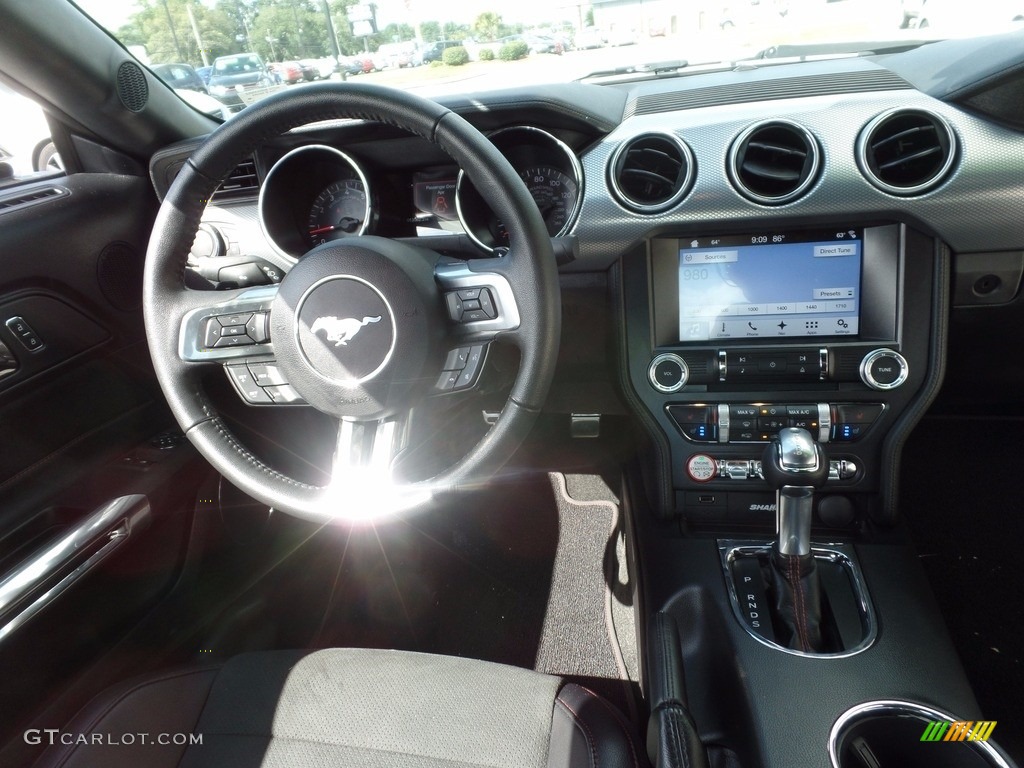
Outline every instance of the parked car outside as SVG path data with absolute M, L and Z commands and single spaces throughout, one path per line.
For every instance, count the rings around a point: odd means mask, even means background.
M 202 80 L 204 84 L 208 86 L 209 82 L 212 72 L 212 66 L 206 66 L 195 69 L 196 72 Z
M 431 44 L 423 50 L 422 59 L 424 63 L 429 63 L 435 61 L 441 61 L 443 53 L 446 49 L 463 45 L 463 41 L 449 40 L 439 40 Z
M 399 42 L 395 43 L 386 43 L 381 45 L 378 49 L 375 55 L 375 60 L 378 64 L 377 69 L 394 68 L 404 68 L 413 66 L 413 53 L 409 43 L 405 42 Z M 422 55 L 419 60 L 422 61 Z
M 206 94 L 209 93 L 208 87 L 198 73 L 191 65 L 184 63 L 153 64 L 150 69 L 175 90 L 188 90 Z
M 564 45 L 560 40 L 544 35 L 527 35 L 523 38 L 529 46 L 531 53 L 548 53 L 560 55 L 564 52 Z
M 331 57 L 324 57 L 317 59 L 305 59 L 300 62 L 304 69 L 311 71 L 314 75 L 314 79 L 329 79 L 337 70 L 337 62 Z
M 273 77 L 260 56 L 254 53 L 241 53 L 217 58 L 214 63 L 209 85 L 210 93 L 235 111 L 244 107 L 246 102 L 242 97 L 243 93 L 263 88 L 269 88 L 274 84 Z
M 280 81 L 286 84 L 292 84 L 300 82 L 304 79 L 302 66 L 296 61 L 286 61 L 271 65 L 275 73 L 280 79 Z
M 576 49 L 583 50 L 595 49 L 603 47 L 607 44 L 604 33 L 599 29 L 595 27 L 586 27 L 576 33 L 574 42 Z
M 349 56 L 339 55 L 338 62 L 339 71 L 345 75 L 355 75 L 370 71 L 367 67 L 370 66 L 369 61 L 369 57 L 358 56 Z

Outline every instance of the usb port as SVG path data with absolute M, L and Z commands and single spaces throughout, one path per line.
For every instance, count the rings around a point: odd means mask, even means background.
M 714 505 L 716 502 L 716 496 L 712 494 L 700 494 L 698 497 L 698 503 L 705 505 Z

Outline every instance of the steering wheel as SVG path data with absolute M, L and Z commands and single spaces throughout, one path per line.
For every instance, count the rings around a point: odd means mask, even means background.
M 146 332 L 157 379 L 182 430 L 205 458 L 236 487 L 273 508 L 320 523 L 362 518 L 368 514 L 414 508 L 491 476 L 523 441 L 544 402 L 553 374 L 560 336 L 560 298 L 555 260 L 546 227 L 524 183 L 497 149 L 463 118 L 436 103 L 402 91 L 364 84 L 322 83 L 272 94 L 217 128 L 182 167 L 160 207 L 148 248 L 143 297 Z M 312 248 L 293 266 L 278 285 L 216 292 L 189 289 L 185 284 L 186 262 L 208 198 L 234 167 L 266 141 L 306 123 L 345 118 L 387 123 L 422 137 L 443 149 L 468 175 L 510 233 L 511 248 L 504 256 L 466 261 L 445 260 L 432 250 L 373 236 L 348 237 Z M 453 396 L 474 386 L 490 343 L 500 338 L 519 347 L 521 361 L 511 392 L 494 426 L 456 464 L 429 480 L 399 483 L 391 472 L 410 410 L 430 396 Z M 330 480 L 324 487 L 301 482 L 266 465 L 235 438 L 200 386 L 203 367 L 224 365 L 242 397 L 253 404 L 305 402 L 338 421 L 338 434 Z

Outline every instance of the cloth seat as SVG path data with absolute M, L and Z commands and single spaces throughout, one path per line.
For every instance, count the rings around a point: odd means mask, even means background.
M 396 651 L 357 649 L 249 653 L 232 658 L 223 665 L 177 670 L 128 682 L 97 696 L 66 726 L 36 764 L 37 768 L 172 768 L 400 768 L 639 768 L 647 761 L 635 743 L 629 722 L 611 705 L 584 687 L 532 671 L 469 659 Z

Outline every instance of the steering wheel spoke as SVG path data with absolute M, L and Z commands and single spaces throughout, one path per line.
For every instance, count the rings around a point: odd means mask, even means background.
M 467 262 L 439 263 L 435 268 L 435 279 L 442 292 L 451 325 L 450 334 L 464 344 L 485 344 L 503 333 L 517 330 L 521 323 L 520 313 L 510 281 L 499 269 L 503 266 L 499 258 L 471 264 Z
M 350 480 L 354 474 L 369 474 L 376 478 L 390 481 L 392 461 L 405 445 L 407 420 L 403 417 L 374 421 L 360 422 L 343 419 L 339 421 L 339 426 L 332 466 L 332 482 L 339 480 Z
M 447 355 L 433 392 L 434 396 L 449 395 L 453 393 L 466 392 L 475 388 L 478 382 L 486 360 L 489 344 L 476 342 L 468 343 L 464 340 L 454 339 L 450 350 Z
M 261 357 L 252 359 L 236 360 L 223 366 L 230 381 L 237 393 L 247 404 L 256 406 L 279 405 L 306 405 L 306 402 L 290 383 L 274 359 Z
M 278 290 L 276 286 L 266 286 L 233 293 L 226 301 L 223 295 L 213 294 L 219 301 L 194 307 L 186 311 L 181 319 L 178 346 L 179 357 L 186 362 L 216 362 L 230 360 L 239 361 L 246 358 L 272 358 L 274 351 L 270 336 L 270 308 Z M 206 292 L 188 292 L 201 295 Z

